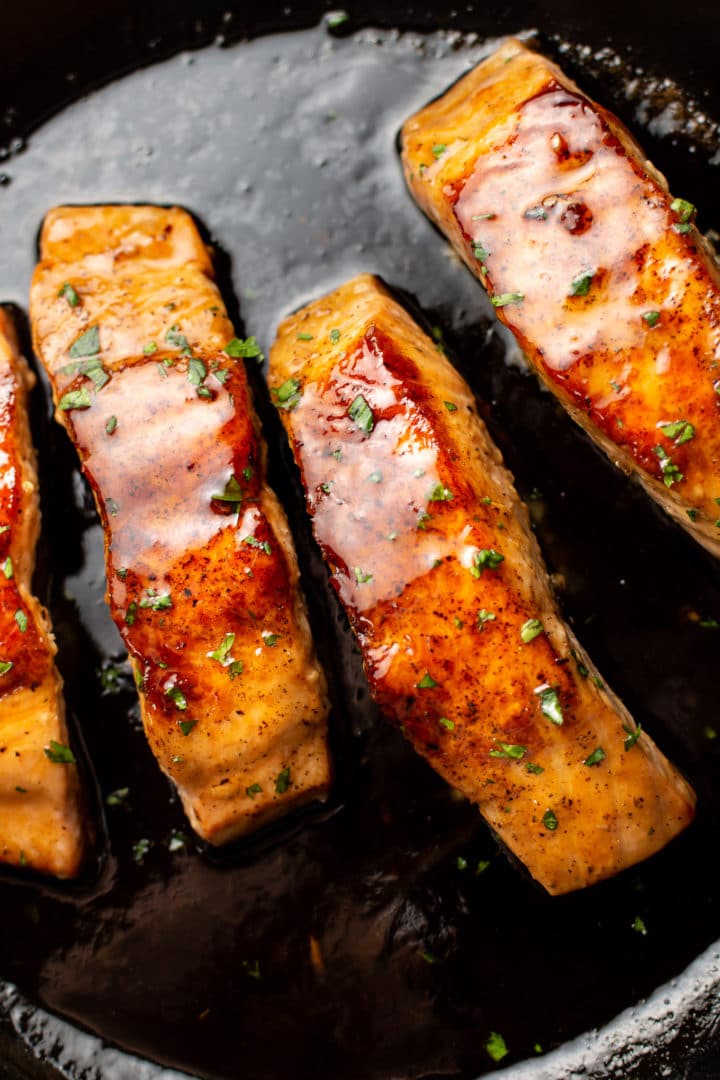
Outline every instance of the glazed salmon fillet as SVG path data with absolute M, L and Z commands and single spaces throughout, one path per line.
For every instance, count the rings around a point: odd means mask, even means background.
M 270 383 L 301 473 L 314 530 L 359 643 L 373 697 L 436 771 L 474 802 L 502 840 L 551 894 L 566 893 L 610 876 L 659 850 L 693 819 L 694 792 L 606 686 L 560 616 L 526 510 L 476 410 L 472 392 L 442 354 L 376 279 L 362 275 L 282 323 L 270 356 Z
M 10 316 L 0 307 L 0 569 L 0 787 L 0 861 L 62 878 L 76 877 L 81 867 L 89 838 L 82 801 L 77 765 L 69 744 L 61 677 L 54 663 L 56 648 L 48 615 L 30 590 L 40 521 L 36 465 L 27 416 L 27 395 L 35 380 L 20 352 Z
M 556 65 L 512 38 L 444 94 L 405 123 L 401 136 L 404 173 L 413 196 L 485 286 L 500 319 L 513 332 L 533 368 L 573 417 L 624 472 L 636 475 L 650 495 L 708 551 L 720 555 L 720 272 L 708 245 L 694 226 L 694 206 L 669 194 L 668 186 L 618 119 L 582 94 Z
M 293 544 L 283 510 L 265 481 L 265 455 L 241 357 L 260 353 L 253 341 L 236 340 L 214 279 L 210 256 L 190 216 L 182 210 L 145 206 L 58 207 L 46 217 L 41 238 L 41 258 L 32 284 L 31 315 L 35 348 L 52 382 L 57 417 L 74 441 L 97 503 L 105 533 L 108 602 L 134 667 L 146 735 L 160 766 L 176 786 L 194 830 L 213 845 L 228 842 L 328 792 L 330 772 L 327 742 L 328 704 L 325 679 L 314 652 Z

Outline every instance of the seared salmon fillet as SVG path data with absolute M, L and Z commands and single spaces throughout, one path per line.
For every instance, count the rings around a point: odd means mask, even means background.
M 435 770 L 476 804 L 495 831 L 549 893 L 566 893 L 607 877 L 656 852 L 692 820 L 695 800 L 693 791 L 605 685 L 560 615 L 526 511 L 476 410 L 472 392 L 442 354 L 374 277 L 360 276 L 282 323 L 270 356 L 270 384 L 300 469 L 315 533 L 359 643 L 373 696 Z
M 57 417 L 74 440 L 105 529 L 108 602 L 134 667 L 146 735 L 161 768 L 176 786 L 194 830 L 209 843 L 222 844 L 327 793 L 329 778 L 326 682 L 314 652 L 296 558 L 285 515 L 265 480 L 265 454 L 241 356 L 259 354 L 253 340 L 236 340 L 214 279 L 210 256 L 190 216 L 182 210 L 145 206 L 58 207 L 46 217 L 41 238 L 41 258 L 32 284 L 31 315 L 35 348 L 52 382 Z
M 0 861 L 62 878 L 75 877 L 81 868 L 88 838 L 77 767 L 69 744 L 61 677 L 54 663 L 56 648 L 48 614 L 30 591 L 40 520 L 35 454 L 31 442 L 25 399 L 35 380 L 20 352 L 10 316 L 0 307 L 0 569 L 0 787 Z
M 623 471 L 636 474 L 649 494 L 711 553 L 720 555 L 720 271 L 707 244 L 694 225 L 694 206 L 669 194 L 667 184 L 617 118 L 589 99 L 550 61 L 511 39 L 441 96 L 406 122 L 401 135 L 403 168 L 411 193 L 485 286 L 500 319 L 513 332 L 535 371 L 575 419 Z

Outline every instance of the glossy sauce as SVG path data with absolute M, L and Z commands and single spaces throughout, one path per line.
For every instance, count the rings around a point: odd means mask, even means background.
M 111 609 L 135 670 L 146 732 L 161 767 L 177 785 L 192 824 L 204 839 L 225 843 L 299 804 L 324 795 L 328 782 L 324 682 L 314 656 L 286 525 L 274 496 L 264 484 L 264 465 L 243 364 L 218 349 L 234 335 L 212 277 L 212 265 L 188 214 L 175 210 L 110 206 L 53 210 L 43 229 L 41 260 L 32 289 L 32 315 L 36 347 L 54 383 L 58 414 L 76 444 L 105 526 L 107 591 Z M 79 302 L 67 304 L 62 287 L 70 278 Z
M 542 376 L 593 430 L 601 433 L 609 454 L 614 448 L 660 483 L 653 493 L 664 503 L 681 501 L 680 521 L 711 547 L 716 546 L 717 499 L 720 495 L 720 398 L 716 389 L 720 359 L 720 276 L 699 234 L 690 223 L 691 211 L 673 203 L 665 184 L 615 119 L 578 92 L 554 67 L 511 41 L 465 81 L 470 105 L 460 105 L 461 86 L 450 90 L 446 111 L 438 102 L 406 126 L 406 140 L 434 140 L 444 149 L 430 168 L 419 170 L 414 148 L 407 158 L 416 188 L 429 185 L 427 198 L 447 200 L 466 262 L 499 304 L 496 311 Z M 463 110 L 453 127 L 453 101 L 460 110 L 480 109 L 477 117 Z
M 316 537 L 333 570 L 333 581 L 357 635 L 374 698 L 441 775 L 474 802 L 531 873 L 553 894 L 583 888 L 651 854 L 689 824 L 694 812 L 695 794 L 645 736 L 627 741 L 635 727 L 626 710 L 590 670 L 590 662 L 559 619 L 543 566 L 512 483 L 477 416 L 468 387 L 376 279 L 363 274 L 283 322 L 271 352 L 269 378 L 303 478 Z M 603 760 L 591 763 L 598 746 Z
M 323 1080 L 373 1080 L 449 1076 L 473 1079 L 496 1068 L 484 1046 L 491 1031 L 503 1034 L 509 1053 L 501 1067 L 529 1057 L 532 1074 L 573 1075 L 558 1044 L 603 1026 L 630 1005 L 612 1036 L 618 1070 L 627 1072 L 639 1041 L 652 1046 L 646 1072 L 658 1074 L 669 1065 L 665 1045 L 685 1024 L 676 995 L 697 985 L 688 964 L 717 937 L 720 902 L 717 873 L 720 741 L 704 735 L 717 711 L 717 633 L 699 621 L 720 614 L 720 588 L 713 564 L 599 453 L 528 374 L 507 363 L 508 347 L 477 285 L 406 195 L 393 145 L 400 123 L 489 52 L 497 32 L 516 32 L 527 16 L 481 4 L 451 20 L 469 32 L 417 33 L 424 17 L 436 24 L 453 15 L 413 9 L 406 33 L 375 28 L 399 18 L 396 8 L 363 6 L 337 37 L 322 26 L 288 34 L 304 15 L 276 16 L 279 33 L 246 38 L 261 25 L 238 8 L 229 27 L 202 7 L 202 26 L 155 13 L 163 46 L 148 38 L 152 4 L 127 35 L 108 33 L 101 47 L 72 20 L 72 47 L 53 54 L 63 66 L 61 91 L 41 112 L 23 150 L 0 164 L 11 182 L 0 186 L 0 294 L 24 307 L 36 256 L 32 238 L 48 208 L 59 201 L 139 200 L 190 205 L 227 255 L 218 263 L 223 298 L 267 352 L 280 317 L 353 274 L 368 269 L 413 292 L 481 402 L 481 413 L 528 503 L 548 567 L 563 578 L 562 607 L 607 678 L 699 790 L 699 815 L 693 827 L 655 858 L 605 884 L 562 898 L 547 897 L 501 852 L 474 806 L 458 797 L 372 704 L 355 643 L 307 526 L 304 500 L 281 454 L 286 440 L 259 378 L 251 380 L 270 444 L 268 465 L 295 531 L 317 641 L 335 681 L 333 732 L 338 775 L 329 808 L 247 846 L 217 852 L 195 842 L 178 799 L 149 751 L 122 642 L 104 602 L 103 533 L 73 447 L 58 425 L 45 421 L 51 398 L 42 381 L 34 415 L 44 506 L 38 589 L 50 598 L 67 696 L 100 789 L 101 869 L 70 890 L 10 871 L 0 880 L 2 976 L 20 986 L 25 999 L 16 1005 L 2 983 L 0 1057 L 10 1070 L 20 1043 L 34 1046 L 25 1074 L 42 1077 L 94 1069 L 110 1080 L 162 1072 L 121 1057 L 115 1047 L 205 1078 L 257 1076 L 283 1080 L 296 1068 Z M 717 92 L 693 106 L 689 93 L 703 91 L 704 68 L 691 72 L 676 40 L 660 48 L 662 22 L 627 8 L 612 52 L 596 10 L 569 3 L 555 24 L 578 28 L 572 49 L 550 38 L 543 43 L 628 121 L 638 122 L 650 153 L 715 226 Z M 607 1076 L 609 1036 L 605 1030 L 572 1044 L 588 1076 Z M 34 65 L 7 100 L 52 86 Z M 683 1070 L 704 1039 L 682 1039 Z M 74 1023 L 75 1037 L 37 1006 Z M 665 86 L 674 73 L 684 90 Z M 713 1011 L 699 1018 L 709 1032 Z M 632 927 L 641 915 L 647 935 Z

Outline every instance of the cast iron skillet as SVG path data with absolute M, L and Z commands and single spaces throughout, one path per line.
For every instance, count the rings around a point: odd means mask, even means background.
M 0 974 L 18 988 L 1 996 L 0 1061 L 7 1077 L 71 1075 L 151 1076 L 34 1009 L 33 1002 L 131 1052 L 204 1077 L 473 1077 L 494 1067 L 484 1047 L 491 1030 L 502 1033 L 510 1049 L 505 1074 L 545 1080 L 574 1075 L 704 1077 L 720 1076 L 713 1010 L 718 1010 L 718 753 L 712 734 L 718 690 L 716 616 L 720 619 L 720 583 L 715 566 L 623 480 L 528 377 L 508 365 L 473 281 L 444 258 L 444 245 L 409 204 L 396 175 L 390 131 L 370 131 L 387 154 L 388 201 L 408 223 L 406 260 L 383 233 L 382 213 L 364 220 L 362 198 L 384 205 L 366 162 L 350 163 L 344 179 L 361 193 L 347 219 L 348 271 L 378 270 L 422 303 L 480 396 L 492 431 L 531 506 L 546 559 L 566 580 L 562 603 L 605 674 L 699 789 L 697 825 L 650 864 L 579 896 L 549 900 L 498 852 L 474 810 L 452 799 L 447 789 L 374 714 L 341 616 L 327 588 L 261 380 L 254 386 L 273 452 L 273 480 L 289 510 L 301 554 L 313 622 L 338 703 L 332 727 L 338 777 L 330 804 L 230 852 L 209 853 L 194 843 L 137 730 L 133 691 L 102 607 L 99 533 L 69 445 L 48 420 L 46 394 L 35 397 L 35 433 L 40 446 L 45 528 L 38 578 L 53 611 L 70 705 L 86 743 L 101 835 L 94 863 L 77 886 L 50 886 L 6 873 L 0 880 Z M 476 32 L 480 39 L 534 27 L 579 83 L 626 119 L 677 192 L 699 204 L 701 227 L 718 226 L 712 125 L 698 114 L 720 117 L 716 46 L 720 17 L 714 3 L 657 11 L 605 5 L 599 10 L 558 1 L 544 4 L 424 6 L 352 4 L 340 40 L 365 26 L 428 33 L 438 29 Z M 0 184 L 29 182 L 36 129 L 85 92 L 178 52 L 263 35 L 317 25 L 323 5 L 225 4 L 195 0 L 26 2 L 4 12 L 0 47 L 0 146 Z M 241 229 L 218 229 L 220 281 L 232 314 L 267 343 L 277 314 L 332 284 L 335 261 L 323 278 L 326 237 L 303 252 L 295 220 L 274 233 L 260 214 L 256 239 Z M 230 157 L 229 183 L 253 159 L 256 181 L 286 191 L 287 207 L 311 208 L 319 230 L 329 229 L 334 207 L 297 185 L 296 163 L 317 133 L 271 155 L 288 132 L 268 131 L 266 146 L 243 146 L 244 115 L 231 133 L 218 134 L 216 170 Z M 248 62 L 247 77 L 286 87 L 288 76 L 272 65 L 298 63 L 294 36 L 269 40 L 266 72 Z M 423 36 L 415 51 L 391 32 L 366 39 L 412 73 L 439 44 Z M 180 162 L 168 159 L 167 200 L 184 201 L 208 222 L 215 208 L 198 193 L 177 197 Z M 635 99 L 621 60 L 679 84 L 684 97 L 658 82 Z M 287 277 L 287 298 L 276 282 L 272 302 L 248 287 L 275 259 Z M 361 138 L 337 138 L 327 112 L 330 171 Z M 0 187 L 0 245 L 17 232 Z M 368 109 L 383 110 L 382 87 L 370 82 Z M 250 181 L 236 195 L 238 216 L 255 192 Z M 672 115 L 690 96 L 692 128 Z M 87 153 L 78 139 L 70 156 L 81 173 Z M 107 795 L 127 786 L 131 796 L 108 807 Z M 442 45 L 450 71 L 454 45 L 446 36 Z M 134 846 L 145 837 L 152 845 L 144 859 Z M 562 41 L 590 46 L 588 53 L 562 47 Z M 17 249 L 19 280 L 29 255 Z M 611 45 L 621 64 L 598 52 Z M 77 197 L 95 190 L 85 177 Z M 24 303 L 21 286 L 6 299 Z M 97 199 L 110 197 L 97 178 Z M 278 245 L 293 255 L 278 262 Z

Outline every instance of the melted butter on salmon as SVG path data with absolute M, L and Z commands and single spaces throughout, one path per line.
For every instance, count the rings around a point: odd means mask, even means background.
M 105 528 L 108 601 L 136 671 L 145 731 L 162 770 L 175 782 L 194 829 L 212 844 L 227 842 L 327 792 L 329 781 L 326 683 L 313 648 L 293 545 L 283 510 L 265 482 L 265 450 L 251 403 L 243 363 L 225 350 L 235 335 L 214 281 L 210 258 L 189 215 L 178 209 L 116 206 L 61 208 L 49 213 L 42 232 L 41 258 L 32 287 L 31 310 L 35 347 L 52 381 L 58 417 L 74 439 Z
M 411 192 L 488 290 L 499 318 L 512 330 L 534 369 L 581 425 L 621 469 L 636 474 L 652 496 L 709 551 L 720 554 L 717 501 L 720 497 L 720 276 L 714 257 L 693 224 L 694 207 L 669 195 L 667 185 L 620 122 L 586 96 L 551 62 L 511 39 L 443 95 L 405 123 L 402 133 L 403 166 Z
M 542 558 L 510 476 L 478 415 L 471 391 L 436 347 L 375 279 L 362 275 L 282 323 L 270 357 L 270 384 L 300 468 L 315 533 L 360 645 L 373 696 L 438 772 L 473 801 L 506 844 L 550 893 L 568 892 L 607 877 L 656 852 L 692 820 L 695 794 L 645 733 L 640 733 L 622 703 L 606 687 L 558 612 Z
M 0 308 L 0 861 L 64 878 L 76 876 L 81 867 L 89 837 L 82 804 L 77 767 L 69 743 L 61 678 L 54 662 L 56 651 L 48 614 L 30 591 L 39 526 L 39 510 L 35 456 L 31 443 L 27 412 L 27 395 L 35 380 L 19 350 L 11 318 Z

